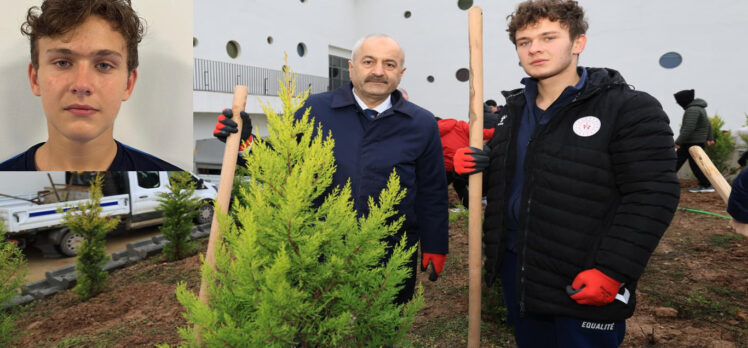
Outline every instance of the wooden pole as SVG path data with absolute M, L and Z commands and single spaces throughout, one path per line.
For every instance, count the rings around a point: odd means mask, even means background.
M 232 106 L 233 119 L 237 124 L 238 131 L 229 135 L 226 140 L 217 195 L 215 200 L 216 206 L 222 213 L 227 214 L 233 183 L 234 175 L 236 167 L 237 155 L 241 139 L 242 125 L 242 120 L 239 114 L 245 109 L 248 92 L 248 87 L 237 85 L 235 88 Z M 220 240 L 220 230 L 217 218 L 218 215 L 216 211 L 213 216 L 205 260 L 211 267 L 215 267 L 215 249 L 217 244 Z M 199 294 L 199 298 L 203 303 L 208 304 L 208 296 L 207 292 L 208 284 L 205 279 L 202 279 Z M 198 328 L 196 331 L 198 347 L 201 345 L 201 339 Z
M 478 348 L 480 344 L 481 309 L 482 231 L 482 173 L 477 173 L 469 176 L 469 292 L 469 309 L 468 348 Z M 470 64 L 470 106 L 469 110 L 470 132 L 470 146 L 483 149 L 483 35 L 482 8 L 473 6 L 468 12 Z
M 715 189 L 715 190 L 724 201 L 727 204 L 731 190 L 731 186 L 727 182 L 708 156 L 700 146 L 691 146 L 688 150 L 701 170 Z

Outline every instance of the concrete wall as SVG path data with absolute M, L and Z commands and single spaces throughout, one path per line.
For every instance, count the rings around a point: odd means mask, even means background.
M 468 68 L 467 12 L 458 8 L 457 1 L 409 0 L 281 0 L 275 1 L 195 0 L 195 35 L 200 42 L 194 50 L 195 57 L 277 69 L 283 64 L 283 51 L 288 52 L 290 66 L 299 73 L 327 76 L 327 47 L 332 46 L 350 50 L 359 37 L 369 33 L 379 32 L 391 35 L 400 41 L 406 52 L 406 71 L 401 85 L 407 89 L 413 101 L 440 116 L 467 120 L 469 83 L 456 81 L 455 74 L 458 68 Z M 710 115 L 717 113 L 726 120 L 726 127 L 733 129 L 743 124 L 748 107 L 748 98 L 742 97 L 748 86 L 742 72 L 743 60 L 748 50 L 742 43 L 748 35 L 748 3 L 737 0 L 700 1 L 696 0 L 623 1 L 603 0 L 579 0 L 589 19 L 588 43 L 579 63 L 585 66 L 604 66 L 619 70 L 631 85 L 656 97 L 662 104 L 676 133 L 680 126 L 682 111 L 671 95 L 680 89 L 695 88 L 697 96 L 708 101 Z M 513 11 L 518 1 L 475 0 L 474 5 L 482 7 L 484 12 L 484 96 L 504 103 L 499 91 L 520 87 L 520 79 L 525 76 L 506 32 L 506 16 Z M 684 62 L 673 70 L 659 66 L 660 56 L 671 51 L 679 52 Z M 243 53 L 235 60 L 227 56 L 225 46 L 228 39 L 241 42 Z M 306 57 L 296 55 L 297 42 L 304 42 L 309 50 Z M 273 44 L 266 43 L 267 36 L 274 36 Z M 427 82 L 427 76 L 434 76 L 434 82 Z M 404 12 L 410 10 L 410 17 L 405 19 Z

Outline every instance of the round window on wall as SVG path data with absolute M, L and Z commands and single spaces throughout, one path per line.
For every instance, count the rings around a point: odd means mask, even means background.
M 473 0 L 458 0 L 457 4 L 460 9 L 462 10 L 466 10 L 470 9 L 473 5 Z
M 404 13 L 404 17 L 406 18 L 410 18 L 412 14 L 411 11 L 405 11 Z
M 299 42 L 297 46 L 297 54 L 301 57 L 302 57 L 306 54 L 306 50 L 307 50 L 306 46 L 303 42 Z
M 237 58 L 240 52 L 240 46 L 236 41 L 232 40 L 226 44 L 226 50 L 228 55 L 232 58 Z
M 466 68 L 461 68 L 456 71 L 456 79 L 461 82 L 465 82 L 469 80 L 470 76 L 470 73 L 468 69 Z
M 429 83 L 433 83 L 435 79 L 433 76 L 429 75 L 428 77 L 427 75 L 427 80 Z
M 682 57 L 679 53 L 675 52 L 669 52 L 662 55 L 659 60 L 659 64 L 663 67 L 667 69 L 672 69 L 679 66 L 682 62 Z

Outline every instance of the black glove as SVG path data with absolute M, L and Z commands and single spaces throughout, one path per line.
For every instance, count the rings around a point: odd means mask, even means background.
M 212 134 L 221 141 L 225 142 L 230 133 L 237 133 L 237 123 L 231 119 L 233 114 L 231 109 L 224 109 L 222 113 L 218 117 L 216 126 Z M 240 115 L 243 123 L 240 144 L 244 143 L 249 139 L 253 129 L 251 120 L 246 112 L 242 111 L 241 110 Z

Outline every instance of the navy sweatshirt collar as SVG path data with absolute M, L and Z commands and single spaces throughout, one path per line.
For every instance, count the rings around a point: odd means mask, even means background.
M 551 105 L 548 109 L 543 112 L 543 116 L 535 115 L 539 123 L 545 124 L 558 109 L 572 101 L 574 97 L 580 93 L 584 87 L 587 81 L 587 69 L 583 67 L 577 67 L 577 72 L 580 78 L 576 85 L 572 86 L 567 86 L 562 93 Z M 526 105 L 533 106 L 531 110 L 535 111 L 537 108 L 536 100 L 538 95 L 537 79 L 529 77 L 525 77 L 520 82 L 525 85 L 525 91 Z

